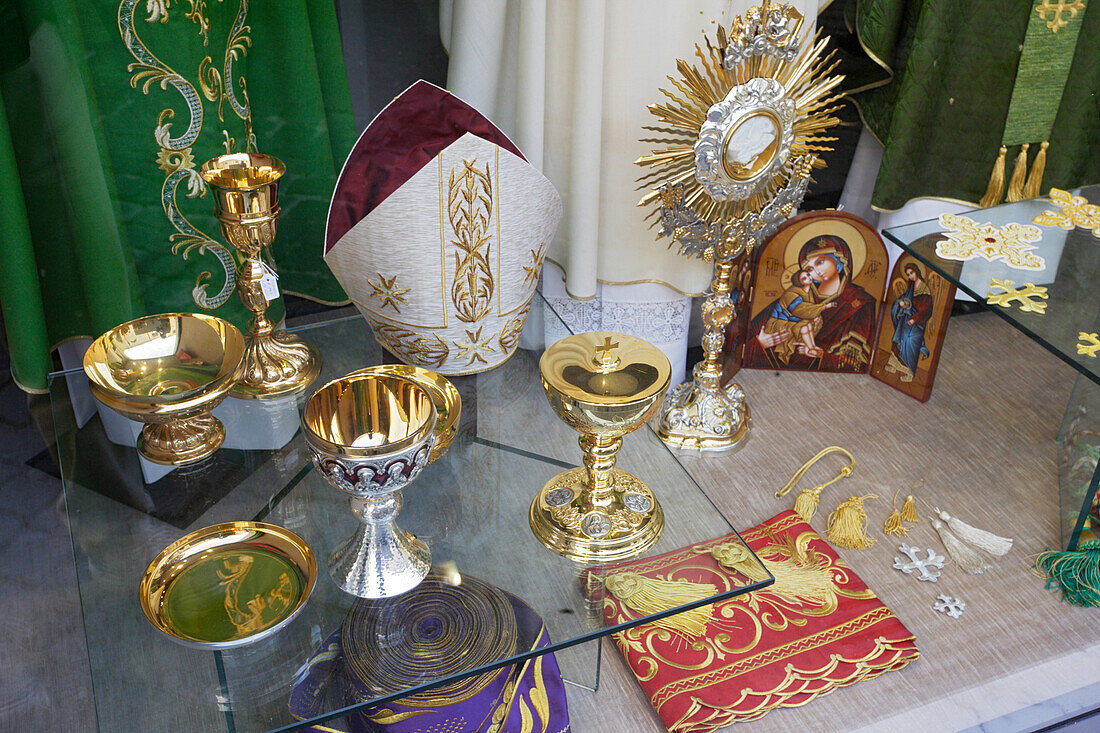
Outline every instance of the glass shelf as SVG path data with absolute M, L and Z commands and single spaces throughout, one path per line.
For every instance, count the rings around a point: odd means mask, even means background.
M 1041 269 L 1015 268 L 1000 258 L 992 261 L 979 257 L 963 261 L 941 257 L 936 250 L 946 239 L 944 226 L 936 219 L 885 229 L 883 234 L 979 302 L 986 303 L 990 295 L 1004 291 L 991 285 L 993 280 L 1011 281 L 1017 289 L 1028 283 L 1046 288 L 1046 298 L 1032 297 L 1035 302 L 1045 304 L 1041 312 L 1022 310 L 1020 302 L 986 306 L 1079 373 L 1057 440 L 1062 546 L 1071 550 L 1100 533 L 1100 514 L 1096 502 L 1100 473 L 1100 358 L 1079 346 L 1091 343 L 1081 336 L 1100 333 L 1100 289 L 1093 280 L 1100 272 L 1100 238 L 1088 229 L 1078 227 L 1067 230 L 1033 223 L 1035 216 L 1060 210 L 1047 196 L 960 214 L 980 226 L 990 224 L 1001 229 L 1011 224 L 1033 227 L 1039 232 L 1039 240 L 1028 243 L 1028 253 L 1042 258 Z M 1100 204 L 1100 184 L 1070 192 Z
M 485 373 L 452 379 L 464 399 L 459 433 L 446 455 L 428 467 L 405 493 L 400 525 L 428 543 L 435 563 L 478 578 L 521 598 L 542 616 L 552 643 L 542 650 L 528 650 L 445 677 L 428 672 L 415 685 L 389 690 L 345 708 L 336 703 L 311 719 L 296 721 L 287 706 L 293 683 L 326 638 L 339 629 L 354 599 L 336 588 L 325 568 L 325 559 L 356 526 L 345 495 L 329 486 L 313 468 L 299 429 L 281 448 L 223 448 L 204 464 L 170 470 L 141 463 L 130 437 L 134 426 L 117 425 L 117 416 L 95 414 L 78 426 L 73 405 L 88 404 L 86 379 L 78 369 L 53 374 L 50 387 L 99 727 L 101 731 L 224 729 L 237 732 L 299 729 L 310 724 L 339 719 L 350 712 L 548 652 L 555 652 L 565 680 L 594 690 L 599 680 L 599 645 L 575 646 L 632 625 L 752 590 L 771 581 L 750 585 L 615 628 L 602 627 L 600 596 L 581 586 L 582 567 L 564 560 L 537 543 L 528 526 L 528 504 L 546 480 L 582 460 L 576 434 L 552 414 L 538 379 L 540 349 L 521 346 L 505 365 Z M 215 523 L 245 519 L 272 522 L 296 532 L 311 546 L 320 564 L 317 585 L 301 614 L 274 636 L 238 649 L 214 652 L 184 647 L 164 637 L 145 620 L 138 603 L 138 583 L 147 565 L 162 548 L 190 531 Z M 651 430 L 645 427 L 626 437 L 618 465 L 649 483 L 666 512 L 666 531 L 648 554 L 657 554 L 729 533 L 734 530 Z M 365 321 L 356 314 L 294 330 L 321 350 L 325 366 L 317 385 L 358 368 L 391 360 L 376 344 Z M 284 440 L 296 427 L 307 393 L 275 407 L 249 402 L 250 413 L 227 399 L 227 441 Z M 525 335 L 568 333 L 554 313 L 537 294 Z

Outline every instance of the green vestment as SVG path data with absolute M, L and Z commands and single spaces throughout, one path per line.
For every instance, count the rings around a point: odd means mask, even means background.
M 206 311 L 246 328 L 250 315 L 234 293 L 234 271 L 239 256 L 222 241 L 211 199 L 196 171 L 204 161 L 226 151 L 258 151 L 282 158 L 288 169 L 280 184 L 281 218 L 272 253 L 283 290 L 329 303 L 347 300 L 321 260 L 327 206 L 338 172 L 356 135 L 332 0 L 123 0 L 119 2 L 64 0 L 0 0 L 0 271 L 0 295 L 15 380 L 26 389 L 42 390 L 51 364 L 49 348 L 74 337 L 94 337 L 123 321 L 153 312 Z M 281 298 L 268 308 L 269 317 L 282 318 Z
M 896 210 L 915 197 L 936 197 L 976 204 L 986 191 L 1002 144 L 1007 146 L 1007 170 L 1010 175 L 1021 145 L 1005 129 L 1029 23 L 1034 16 L 1049 23 L 1053 16 L 1036 14 L 1037 0 L 977 2 L 958 0 L 859 0 L 850 21 L 870 62 L 862 74 L 849 74 L 849 85 L 867 127 L 885 147 L 871 203 L 879 209 Z M 1044 194 L 1052 186 L 1066 189 L 1100 181 L 1100 105 L 1096 97 L 1100 83 L 1100 2 L 1072 17 L 1067 10 L 1063 14 L 1077 36 L 1063 61 L 1070 66 L 1045 136 L 1031 141 L 1030 161 L 1034 161 L 1040 142 L 1049 141 L 1041 190 Z M 1040 95 L 1046 92 L 1032 65 L 1019 93 Z M 1052 78 L 1057 59 L 1050 57 Z

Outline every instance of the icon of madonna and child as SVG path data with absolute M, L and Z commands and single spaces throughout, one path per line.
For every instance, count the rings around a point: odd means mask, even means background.
M 797 235 L 780 242 L 778 234 L 762 253 L 751 310 L 752 316 L 746 339 L 744 367 L 864 373 L 869 367 L 884 282 L 885 250 L 880 241 L 874 241 L 877 251 L 869 251 L 864 237 L 850 244 L 847 238 L 835 234 L 821 234 L 805 239 L 799 247 Z M 779 278 L 775 276 L 780 263 L 787 264 Z M 854 227 L 844 225 L 843 229 L 858 234 Z

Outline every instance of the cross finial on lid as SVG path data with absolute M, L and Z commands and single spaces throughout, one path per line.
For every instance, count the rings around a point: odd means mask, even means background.
M 619 363 L 620 359 L 611 352 L 620 346 L 619 342 L 612 343 L 612 338 L 608 336 L 604 338 L 603 344 L 595 346 L 595 360 L 598 365 L 602 367 L 614 367 Z

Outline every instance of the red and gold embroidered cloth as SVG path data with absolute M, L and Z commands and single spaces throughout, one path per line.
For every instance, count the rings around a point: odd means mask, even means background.
M 614 640 L 667 728 L 674 733 L 712 731 L 735 722 L 758 719 L 776 707 L 796 707 L 840 687 L 902 668 L 920 656 L 913 635 L 836 554 L 820 536 L 793 511 L 786 511 L 741 535 L 777 579 L 770 587 L 703 607 L 692 620 L 689 612 L 613 635 Z M 716 589 L 706 596 L 765 577 L 757 563 L 733 534 L 656 557 L 608 566 L 603 614 L 608 626 L 645 614 L 644 591 L 672 593 L 690 592 L 691 584 L 708 584 Z

